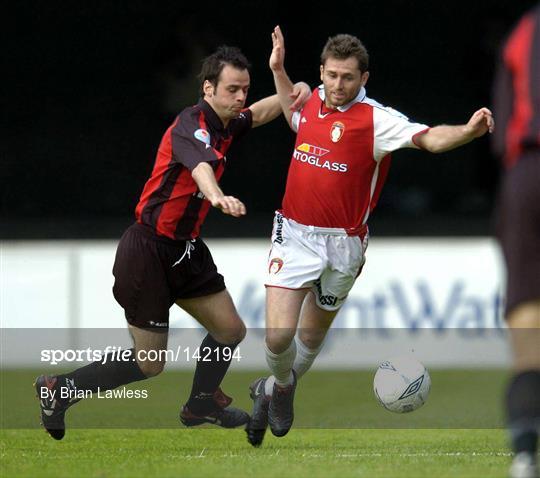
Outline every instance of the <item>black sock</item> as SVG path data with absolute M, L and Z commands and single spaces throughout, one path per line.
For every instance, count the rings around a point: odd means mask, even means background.
M 191 394 L 186 405 L 193 414 L 200 415 L 215 410 L 216 406 L 213 400 L 213 395 L 220 385 L 229 367 L 234 350 L 238 344 L 227 345 L 219 343 L 208 333 L 200 345 L 200 358 L 198 359 L 194 376 Z
M 73 371 L 69 373 L 57 376 L 58 382 L 58 387 L 65 387 L 68 392 L 73 393 L 74 390 L 96 392 L 99 390 L 103 391 L 113 389 L 119 386 L 147 378 L 141 371 L 135 358 L 134 348 L 121 351 L 121 357 L 118 356 L 118 352 L 107 354 L 100 362 L 94 362 Z
M 516 454 L 523 451 L 535 453 L 538 445 L 538 433 L 537 428 L 540 424 L 540 371 L 534 370 L 522 372 L 513 377 L 507 389 L 506 404 L 507 417 L 510 430 L 513 449 Z

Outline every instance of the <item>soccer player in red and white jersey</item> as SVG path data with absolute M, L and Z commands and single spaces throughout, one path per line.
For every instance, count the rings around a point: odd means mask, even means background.
M 220 384 L 229 366 L 232 353 L 245 334 L 245 327 L 206 246 L 199 236 L 199 230 L 211 206 L 218 208 L 224 213 L 238 218 L 247 213 L 244 204 L 235 197 L 224 194 L 218 183 L 224 170 L 229 147 L 251 129 L 269 122 L 281 114 L 280 100 L 275 94 L 244 108 L 250 84 L 249 64 L 238 48 L 223 46 L 204 60 L 200 75 L 200 102 L 182 111 L 165 133 L 159 147 L 152 173 L 145 186 L 135 211 L 136 223 L 129 227 L 120 240 L 113 269 L 115 280 L 113 291 L 115 298 L 124 309 L 135 348 L 113 354 L 69 373 L 55 376 L 40 375 L 35 385 L 40 402 L 42 424 L 53 438 L 61 440 L 65 433 L 65 412 L 74 402 L 60 395 L 78 396 L 75 392 L 105 391 L 159 374 L 164 368 L 169 324 L 169 309 L 174 303 L 189 313 L 209 332 L 200 345 L 200 356 L 205 358 L 197 361 L 191 394 L 180 412 L 180 421 L 187 426 L 210 423 L 229 428 L 245 424 L 250 416 L 242 410 L 229 406 L 232 399 L 221 391 Z M 302 105 L 311 94 L 307 84 L 298 84 L 293 94 L 298 105 Z
M 302 110 L 293 114 L 289 109 L 292 86 L 284 68 L 284 38 L 278 26 L 272 34 L 273 48 L 269 63 L 285 116 L 297 136 L 288 174 L 286 189 L 281 210 L 276 213 L 266 283 L 266 357 L 272 376 L 256 380 L 250 387 L 254 405 L 251 421 L 247 428 L 248 439 L 253 446 L 260 446 L 268 424 L 275 436 L 285 436 L 293 423 L 293 399 L 297 380 L 309 369 L 320 350 L 325 336 L 360 272 L 364 263 L 368 237 L 367 220 L 376 204 L 388 171 L 391 153 L 401 148 L 416 148 L 434 152 L 447 151 L 467 143 L 493 129 L 492 113 L 486 108 L 480 108 L 465 125 L 431 127 L 409 121 L 404 115 L 369 98 L 365 88 L 369 76 L 367 50 L 355 36 L 341 34 L 330 38 L 322 51 L 320 71 L 322 85 L 316 89 Z

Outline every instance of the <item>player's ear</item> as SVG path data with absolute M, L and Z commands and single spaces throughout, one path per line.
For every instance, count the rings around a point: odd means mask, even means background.
M 324 65 L 321 64 L 320 67 L 320 78 L 322 82 L 323 79 Z
M 369 76 L 369 72 L 367 71 L 363 73 L 362 72 L 361 78 L 362 82 L 362 86 L 365 86 L 368 80 Z
M 214 86 L 209 80 L 205 80 L 203 84 L 203 93 L 204 91 L 205 96 L 212 97 L 212 96 L 214 92 Z

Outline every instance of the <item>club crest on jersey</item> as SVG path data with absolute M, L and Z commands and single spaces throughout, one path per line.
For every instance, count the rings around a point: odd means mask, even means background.
M 194 133 L 194 137 L 198 140 L 208 145 L 210 145 L 210 134 L 204 129 L 197 129 Z
M 345 125 L 342 123 L 337 121 L 333 123 L 331 128 L 330 135 L 332 142 L 336 143 L 341 139 L 343 135 L 345 130 Z
M 272 274 L 278 274 L 281 269 L 283 265 L 283 260 L 279 258 L 272 258 L 269 264 L 269 273 Z

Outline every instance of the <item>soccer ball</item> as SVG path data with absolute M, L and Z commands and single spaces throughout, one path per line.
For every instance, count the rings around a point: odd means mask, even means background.
M 423 364 L 410 356 L 401 356 L 384 362 L 380 364 L 376 372 L 373 385 L 376 398 L 387 410 L 397 413 L 405 413 L 413 411 L 422 406 L 427 401 L 431 386 L 431 380 L 429 374 Z

